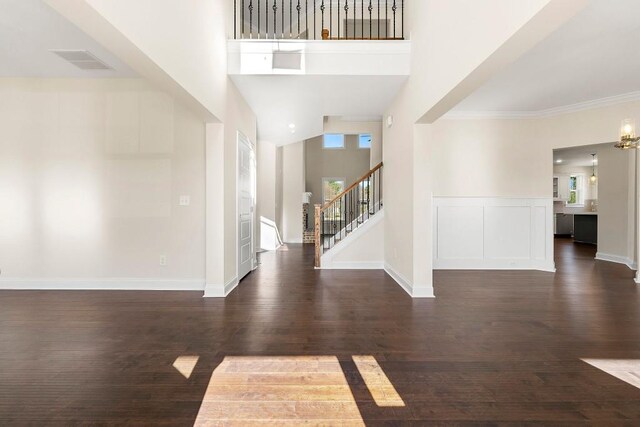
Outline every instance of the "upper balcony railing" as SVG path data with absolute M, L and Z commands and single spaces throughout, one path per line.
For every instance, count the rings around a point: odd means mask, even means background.
M 404 0 L 234 0 L 234 39 L 272 39 L 333 40 L 404 40 Z

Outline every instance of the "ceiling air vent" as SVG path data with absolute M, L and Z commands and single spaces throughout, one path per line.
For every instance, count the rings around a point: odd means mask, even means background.
M 84 50 L 50 50 L 50 51 L 65 60 L 83 70 L 112 70 L 112 67 L 109 66 L 88 51 Z

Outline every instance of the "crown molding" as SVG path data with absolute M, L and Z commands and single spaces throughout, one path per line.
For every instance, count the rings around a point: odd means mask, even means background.
M 629 102 L 640 101 L 640 91 L 635 91 L 624 94 L 592 100 L 548 109 L 533 111 L 450 111 L 441 118 L 445 119 L 526 119 L 545 118 L 611 106 Z

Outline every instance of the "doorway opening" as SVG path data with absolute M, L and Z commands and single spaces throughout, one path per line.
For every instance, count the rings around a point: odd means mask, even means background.
M 635 152 L 616 149 L 612 144 L 596 144 L 553 150 L 553 193 L 554 235 L 556 242 L 560 240 L 576 245 L 588 246 L 592 249 L 586 252 L 595 253 L 595 258 L 600 260 L 625 264 L 634 270 L 636 257 L 635 230 L 636 206 L 635 199 L 636 177 Z

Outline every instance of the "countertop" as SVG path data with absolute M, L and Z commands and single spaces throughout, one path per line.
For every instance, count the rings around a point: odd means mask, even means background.
M 598 214 L 598 212 L 555 212 L 554 215 L 559 215 L 557 214 L 564 215 L 584 215 L 597 216 Z

